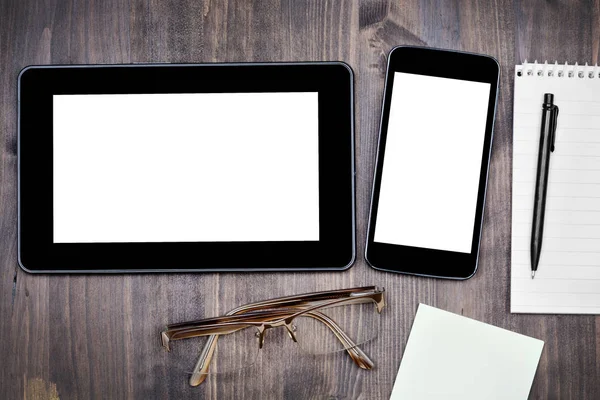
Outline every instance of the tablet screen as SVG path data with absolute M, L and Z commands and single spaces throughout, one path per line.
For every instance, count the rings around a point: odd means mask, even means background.
M 312 241 L 319 241 L 318 92 L 277 92 L 273 93 L 205 93 L 97 95 L 53 95 L 53 243 L 155 242 Z
M 374 241 L 384 243 L 465 253 L 470 253 L 472 245 L 485 134 L 491 85 L 487 83 L 395 72 L 381 181 Z

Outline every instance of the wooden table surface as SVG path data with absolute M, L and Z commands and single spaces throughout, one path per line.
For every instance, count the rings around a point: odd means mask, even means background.
M 529 398 L 540 399 L 600 399 L 600 317 L 560 315 L 513 315 L 509 313 L 511 218 L 513 67 L 525 59 L 597 63 L 600 49 L 600 0 L 576 1 L 506 0 L 457 1 L 319 0 L 227 1 L 205 0 L 162 1 L 150 0 L 79 1 L 75 0 L 1 0 L 0 11 L 0 399 L 174 398 L 239 399 L 387 399 L 390 393 L 419 301 L 544 340 L 545 345 Z M 343 60 L 354 68 L 356 88 L 356 129 L 358 262 L 344 273 L 160 274 L 96 276 L 28 275 L 17 267 L 16 164 L 16 86 L 19 70 L 29 64 L 176 62 L 299 61 L 309 60 Z M 393 46 L 402 44 L 430 46 L 485 53 L 496 57 L 502 69 L 479 270 L 469 281 L 457 282 L 404 276 L 374 271 L 362 260 L 387 53 Z M 359 370 L 344 353 L 322 358 L 298 353 L 290 340 L 266 347 L 258 363 L 242 373 L 208 379 L 201 387 L 189 388 L 184 368 L 176 368 L 159 345 L 158 333 L 165 323 L 219 315 L 238 305 L 274 296 L 372 284 L 386 287 L 388 304 L 379 338 L 363 347 L 377 365 L 373 371 Z

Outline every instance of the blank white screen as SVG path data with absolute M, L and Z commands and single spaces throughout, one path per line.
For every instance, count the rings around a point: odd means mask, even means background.
M 53 95 L 54 119 L 53 153 L 54 243 L 106 242 L 284 241 L 304 241 L 319 240 L 318 145 L 318 92 L 300 93 L 236 93 L 101 95 Z
M 470 253 L 474 227 L 478 189 L 485 131 L 490 84 L 395 72 L 380 189 L 378 211 L 374 238 L 377 242 L 466 253 Z

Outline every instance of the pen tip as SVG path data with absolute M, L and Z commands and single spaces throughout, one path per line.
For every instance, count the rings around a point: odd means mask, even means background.
M 532 271 L 531 278 L 534 279 L 535 275 L 535 271 Z

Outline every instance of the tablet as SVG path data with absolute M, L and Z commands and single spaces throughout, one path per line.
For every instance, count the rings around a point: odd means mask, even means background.
M 426 276 L 459 279 L 467 279 L 475 273 L 477 266 L 497 95 L 499 67 L 495 59 L 484 55 L 415 47 L 397 47 L 389 54 L 387 75 L 383 105 L 365 259 L 376 269 Z
M 27 66 L 19 76 L 18 190 L 19 196 L 19 265 L 28 272 L 118 272 L 341 270 L 350 267 L 355 257 L 353 122 L 353 74 L 348 65 L 338 62 L 317 63 L 51 66 Z

